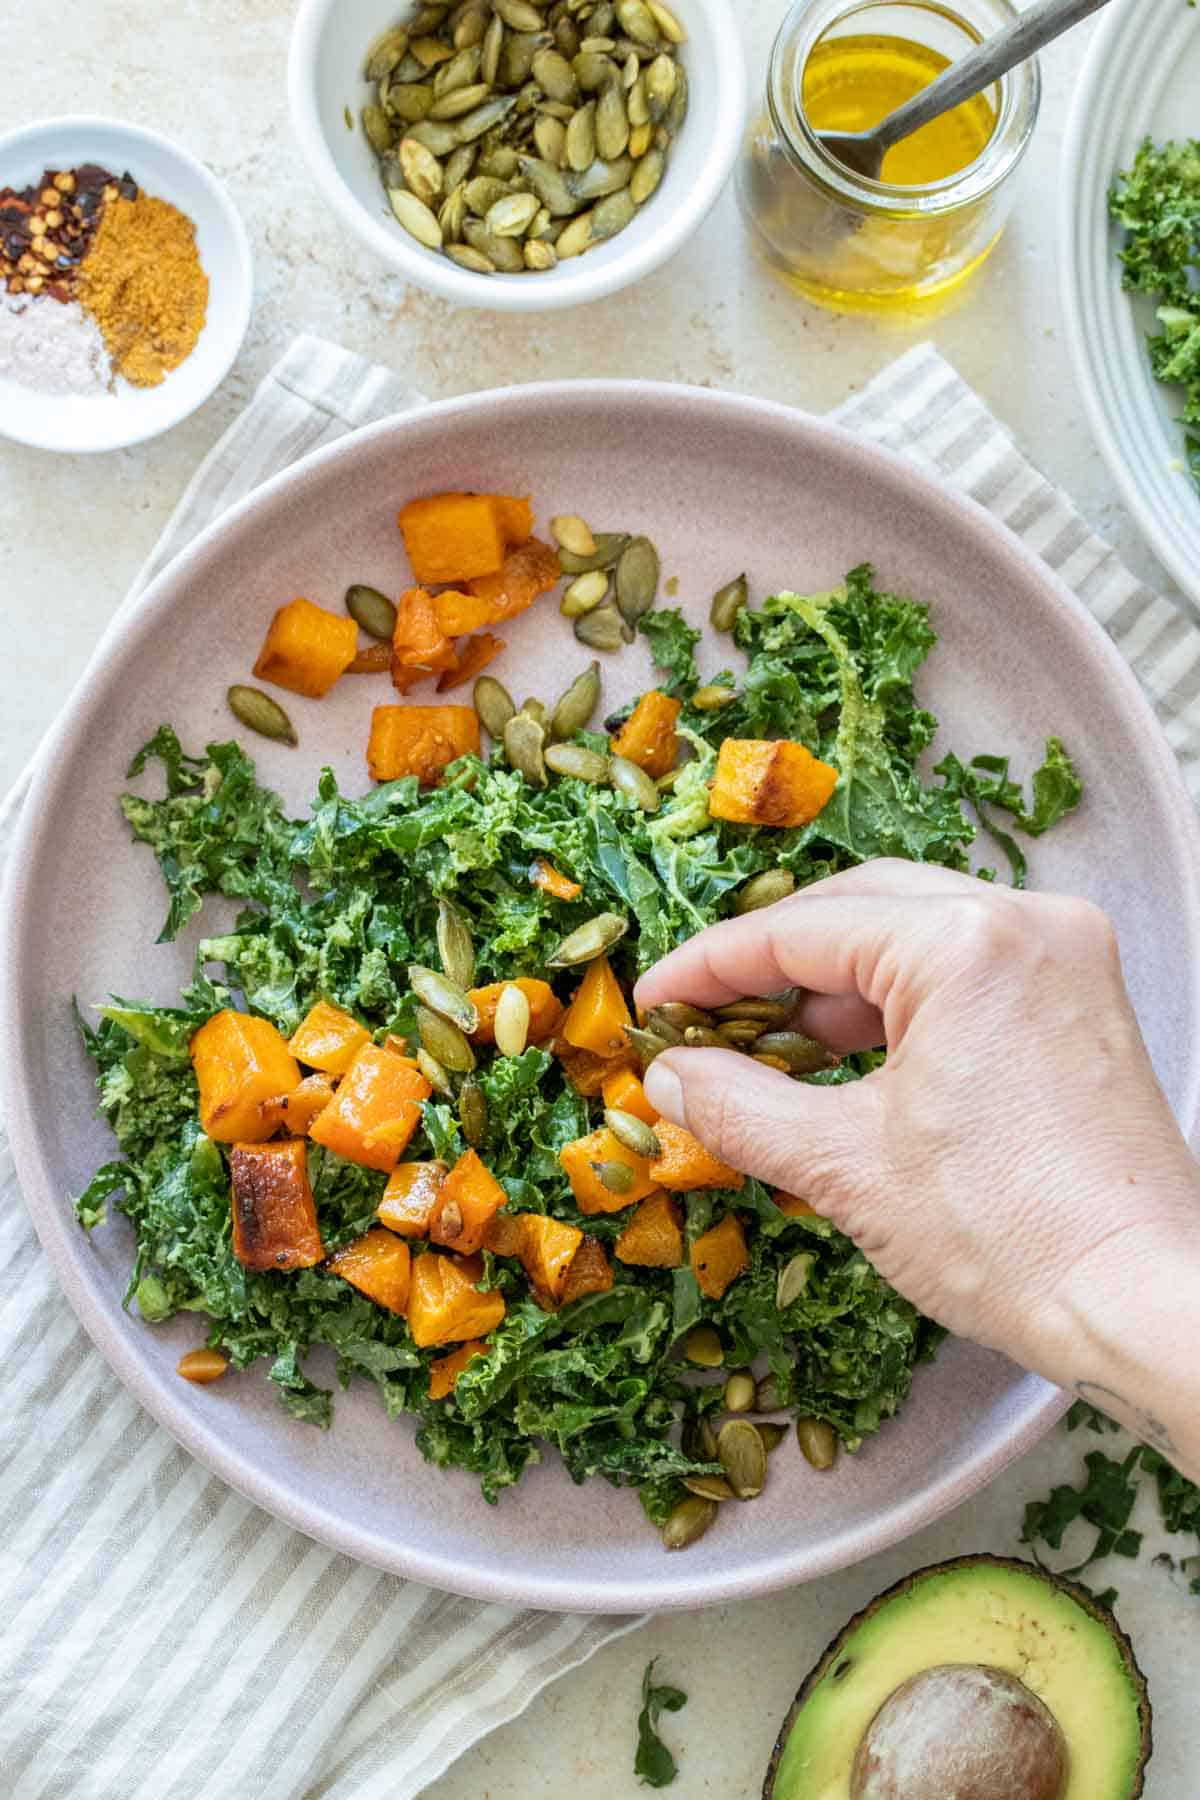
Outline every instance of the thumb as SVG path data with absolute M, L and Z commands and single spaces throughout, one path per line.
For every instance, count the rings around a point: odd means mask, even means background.
M 670 1050 L 656 1057 L 645 1072 L 644 1087 L 650 1104 L 667 1119 L 689 1130 L 708 1150 L 743 1173 L 808 1200 L 814 1209 L 845 1230 L 865 1190 L 873 1186 L 883 1163 L 877 1087 L 868 1080 L 828 1088 L 799 1082 L 731 1051 L 695 1048 Z

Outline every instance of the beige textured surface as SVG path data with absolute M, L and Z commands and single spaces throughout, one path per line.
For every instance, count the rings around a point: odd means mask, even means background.
M 1155 580 L 1154 565 L 1129 528 L 1083 421 L 1059 335 L 1052 228 L 1063 117 L 1088 30 L 1049 55 L 1043 115 L 1015 223 L 977 285 L 937 321 L 875 325 L 825 316 L 793 299 L 749 260 L 728 195 L 691 246 L 643 287 L 581 312 L 527 321 L 456 312 L 399 283 L 344 237 L 310 190 L 288 131 L 282 77 L 290 10 L 276 0 L 188 0 L 166 11 L 146 0 L 100 0 L 65 17 L 46 0 L 28 0 L 5 48 L 2 124 L 67 110 L 115 113 L 177 136 L 224 178 L 251 231 L 258 265 L 258 304 L 246 346 L 230 380 L 192 420 L 158 443 L 96 460 L 57 458 L 0 447 L 0 582 L 8 631 L 0 697 L 0 781 L 10 781 L 62 699 L 193 469 L 295 329 L 314 329 L 406 371 L 435 397 L 540 376 L 620 374 L 687 380 L 757 392 L 823 411 L 919 336 L 930 334 L 1140 572 Z M 817 1585 L 716 1612 L 662 1619 L 559 1685 L 429 1791 L 438 1800 L 539 1800 L 569 1792 L 581 1800 L 631 1800 L 640 1791 L 630 1773 L 639 1673 L 647 1655 L 662 1654 L 662 1674 L 689 1689 L 690 1706 L 665 1727 L 683 1755 L 677 1800 L 752 1800 L 776 1725 L 812 1657 L 855 1608 L 908 1567 L 969 1549 L 1012 1550 L 1023 1501 L 1077 1470 L 1086 1443 L 1057 1435 L 961 1512 L 897 1550 Z M 1153 1682 L 1159 1744 L 1147 1790 L 1148 1800 L 1196 1800 L 1195 1756 L 1189 1741 L 1200 1616 L 1183 1586 L 1144 1559 L 1116 1570 L 1122 1612 Z M 760 77 L 780 0 L 746 0 L 751 75 Z

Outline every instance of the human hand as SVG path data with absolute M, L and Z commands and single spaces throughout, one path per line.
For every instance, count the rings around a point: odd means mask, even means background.
M 928 1315 L 1069 1385 L 1105 1385 L 1106 1358 L 1085 1359 L 1089 1296 L 1140 1293 L 1142 1309 L 1154 1306 L 1166 1258 L 1177 1271 L 1190 1256 L 1200 1270 L 1200 1187 L 1191 1157 L 1155 1077 L 1123 984 L 1114 932 L 1100 910 L 1080 899 L 1016 892 L 936 867 L 881 860 L 815 884 L 788 900 L 704 931 L 642 976 L 635 998 L 645 1008 L 670 999 L 706 1006 L 798 987 L 796 1028 L 843 1052 L 887 1043 L 887 1065 L 860 1082 L 830 1088 L 801 1084 L 733 1052 L 689 1048 L 662 1053 L 646 1073 L 651 1104 L 737 1168 L 805 1198 L 857 1243 L 885 1277 Z

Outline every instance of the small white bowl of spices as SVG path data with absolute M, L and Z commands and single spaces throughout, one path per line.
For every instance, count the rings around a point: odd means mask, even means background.
M 242 221 L 222 187 L 197 159 L 154 132 L 115 120 L 79 117 L 43 121 L 0 135 L 0 435 L 37 448 L 72 453 L 113 450 L 157 436 L 193 412 L 222 381 L 237 354 L 249 320 L 253 286 L 251 254 Z

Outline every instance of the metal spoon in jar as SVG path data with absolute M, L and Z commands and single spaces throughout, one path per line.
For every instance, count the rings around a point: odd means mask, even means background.
M 858 174 L 878 181 L 885 152 L 921 127 L 974 96 L 1071 27 L 1098 10 L 1109 0 L 1038 0 L 1017 21 L 974 47 L 923 89 L 869 130 L 854 133 L 822 131 L 817 134 L 821 145 Z

